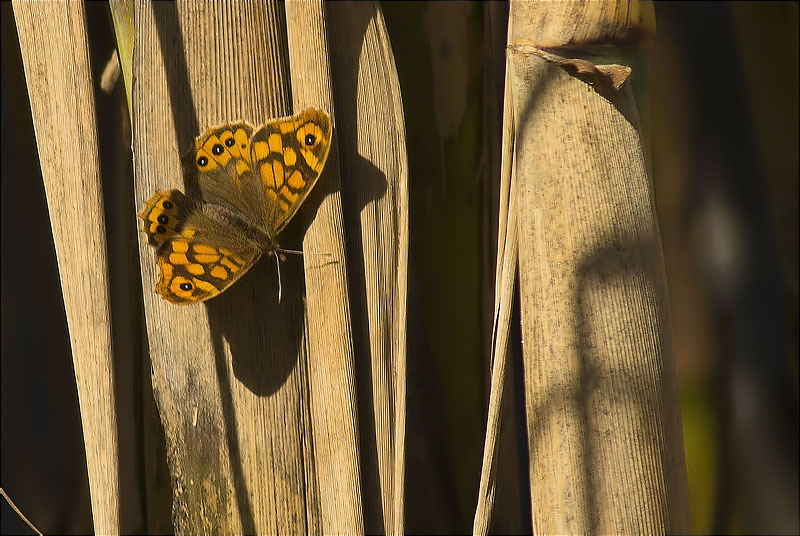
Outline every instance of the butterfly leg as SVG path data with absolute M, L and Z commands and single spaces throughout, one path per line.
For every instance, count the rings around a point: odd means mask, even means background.
M 277 249 L 273 253 L 275 257 L 276 261 L 277 270 L 278 276 L 278 303 L 281 303 L 282 291 L 281 275 L 280 268 L 280 261 Z
M 305 254 L 301 251 L 295 250 L 291 250 L 279 248 L 276 248 L 275 252 L 278 252 L 282 254 L 290 254 L 301 255 Z M 281 259 L 285 261 L 285 258 Z

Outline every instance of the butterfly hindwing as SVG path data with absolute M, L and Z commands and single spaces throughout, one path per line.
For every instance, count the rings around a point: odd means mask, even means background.
M 171 303 L 193 303 L 211 298 L 223 291 L 245 273 L 260 257 L 261 251 L 249 242 L 236 228 L 222 223 L 206 215 L 199 204 L 193 202 L 178 190 L 165 190 L 156 193 L 147 203 L 140 216 L 144 222 L 144 231 L 158 247 L 157 255 L 160 274 L 155 291 Z
M 225 248 L 211 245 L 200 237 L 193 240 L 174 239 L 165 244 L 163 249 L 158 255 L 160 274 L 156 289 L 159 294 L 171 303 L 182 304 L 189 304 L 215 297 L 241 277 L 261 257 L 261 252 L 255 248 L 242 252 L 236 253 Z

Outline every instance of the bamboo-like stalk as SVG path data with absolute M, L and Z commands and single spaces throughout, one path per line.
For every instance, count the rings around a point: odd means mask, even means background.
M 84 436 L 95 533 L 117 535 L 120 531 L 119 471 L 116 406 L 113 371 L 108 259 L 98 149 L 97 126 L 83 2 L 15 2 L 13 6 L 19 37 L 58 263 L 74 365 Z
M 317 452 L 317 464 L 330 473 L 317 475 L 328 483 L 328 491 L 320 494 L 321 502 L 328 505 L 329 518 L 336 523 L 323 523 L 323 532 L 353 532 L 357 526 L 366 526 L 367 532 L 403 533 L 403 516 L 405 336 L 405 284 L 407 260 L 407 206 L 404 133 L 399 83 L 381 12 L 375 3 L 332 5 L 323 14 L 322 3 L 287 3 L 287 17 L 295 106 L 325 90 L 324 84 L 307 84 L 306 80 L 324 81 L 333 74 L 328 91 L 334 90 L 341 164 L 347 171 L 348 184 L 328 184 L 334 220 L 327 225 L 337 236 L 314 234 L 314 224 L 308 229 L 306 250 L 315 251 L 341 251 L 345 244 L 344 230 L 359 237 L 347 240 L 349 281 L 364 281 L 347 290 L 360 298 L 338 303 L 330 298 L 330 287 L 345 286 L 345 263 L 326 264 L 331 271 L 328 276 L 307 256 L 307 289 L 325 289 L 325 294 L 308 295 L 309 335 L 316 338 L 320 350 L 309 366 L 312 372 L 311 408 L 331 408 L 330 399 L 351 392 L 350 413 L 340 415 L 340 424 L 331 421 L 330 411 L 321 411 L 315 426 L 315 445 L 330 445 L 328 452 Z M 356 309 L 358 334 L 354 333 L 357 347 L 370 357 L 361 364 L 359 392 L 373 394 L 359 403 L 363 421 L 360 439 L 370 445 L 359 451 L 355 442 L 349 449 L 339 441 L 327 440 L 317 430 L 325 430 L 340 436 L 348 418 L 355 424 L 354 378 L 341 376 L 340 372 L 355 369 L 338 366 L 338 360 L 325 355 L 344 328 L 336 326 L 336 315 L 349 309 L 349 303 L 365 305 Z M 363 480 L 369 489 L 352 493 L 349 499 L 341 490 L 342 474 L 358 468 L 359 460 L 370 459 L 365 452 L 377 451 L 377 474 Z M 314 21 L 321 35 L 328 34 L 339 70 L 330 72 L 325 53 L 308 46 L 308 21 Z M 360 209 L 360 217 L 342 221 L 341 208 Z M 365 158 L 373 165 L 373 171 L 365 172 L 358 159 Z M 382 508 L 374 512 L 376 501 L 366 498 L 380 496 Z M 360 519 L 362 494 L 367 515 Z M 341 318 L 340 326 L 349 327 L 349 319 Z M 374 144 L 357 143 L 357 140 L 377 140 Z M 355 100 L 349 96 L 361 91 L 361 99 Z M 381 174 L 386 184 L 375 184 Z M 340 201 L 337 195 L 340 189 L 346 198 Z M 343 515 L 355 516 L 345 523 Z M 358 483 L 358 471 L 351 480 Z
M 371 3 L 324 8 L 320 2 L 265 3 L 233 2 L 212 4 L 136 4 L 133 102 L 136 197 L 140 205 L 156 188 L 182 187 L 178 156 L 207 126 L 242 118 L 256 124 L 290 112 L 289 94 L 296 110 L 312 104 L 328 110 L 334 119 L 334 145 L 322 176 L 298 216 L 280 239 L 283 246 L 297 249 L 304 229 L 304 278 L 300 276 L 301 263 L 290 260 L 282 266 L 283 300 L 277 304 L 277 276 L 273 262 L 261 262 L 227 291 L 204 305 L 175 307 L 158 298 L 151 289 L 157 276 L 152 251 L 140 241 L 153 386 L 166 436 L 168 459 L 173 480 L 173 519 L 176 532 L 286 532 L 363 533 L 367 524 L 401 534 L 405 355 L 405 283 L 407 244 L 405 153 L 399 87 L 379 10 Z M 377 469 L 364 462 L 360 442 L 374 442 L 380 458 Z M 384 189 L 366 188 L 377 173 L 386 180 Z M 347 100 L 356 86 L 366 91 L 358 100 Z M 365 309 L 349 294 L 367 295 Z M 374 435 L 364 430 L 363 422 L 376 422 Z M 372 398 L 360 400 L 365 381 Z M 372 146 L 359 143 L 363 138 L 383 141 Z M 363 248 L 352 247 L 353 236 L 360 236 Z M 363 159 L 372 164 L 365 178 Z M 362 204 L 348 205 L 347 196 Z M 375 263 L 365 261 L 379 252 Z M 353 266 L 364 271 L 356 278 Z
M 616 52 L 615 46 L 648 45 L 654 30 L 652 4 L 635 2 L 575 3 L 512 2 L 509 50 L 515 129 L 515 171 L 518 182 L 520 288 L 533 529 L 535 533 L 660 533 L 685 531 L 688 527 L 685 473 L 666 290 L 657 225 L 636 107 L 628 81 L 629 66 L 604 64 L 602 58 Z M 580 55 L 600 43 L 593 56 Z

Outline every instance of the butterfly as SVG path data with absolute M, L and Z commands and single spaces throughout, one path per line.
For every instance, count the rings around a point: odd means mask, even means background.
M 332 123 L 328 113 L 315 108 L 309 108 L 295 115 L 268 121 L 258 128 L 242 121 L 213 126 L 195 139 L 194 146 L 181 160 L 188 183 L 197 185 L 201 197 L 197 198 L 175 189 L 157 191 L 137 216 L 143 220 L 143 231 L 156 249 L 160 275 L 155 291 L 172 304 L 189 304 L 216 297 L 242 276 L 264 254 L 287 252 L 279 247 L 277 237 L 296 213 L 317 181 L 325 163 L 331 145 Z

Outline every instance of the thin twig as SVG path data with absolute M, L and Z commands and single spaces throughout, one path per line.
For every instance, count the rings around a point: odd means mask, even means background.
M 35 532 L 40 536 L 42 536 L 43 533 L 36 528 L 22 513 L 2 488 L 0 488 L 0 494 L 9 504 L 12 508 L 23 521 Z

